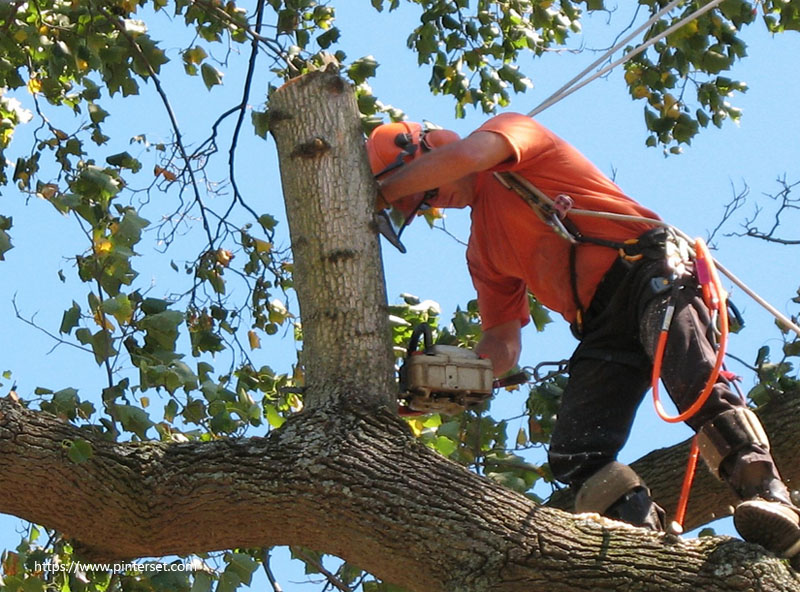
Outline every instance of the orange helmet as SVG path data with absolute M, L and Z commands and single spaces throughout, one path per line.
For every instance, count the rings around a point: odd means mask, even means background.
M 459 140 L 459 136 L 453 132 L 442 130 L 425 130 L 421 124 L 413 122 L 395 122 L 381 125 L 373 130 L 366 143 L 366 147 L 371 168 L 376 178 L 391 172 L 433 148 Z M 408 196 L 395 201 L 392 205 L 392 210 L 396 212 L 396 216 L 384 211 L 378 214 L 378 225 L 381 233 L 404 254 L 406 250 L 400 241 L 403 230 L 423 207 L 436 196 L 438 190 L 432 189 L 424 194 L 421 200 L 416 196 Z
M 380 125 L 373 130 L 367 141 L 366 146 L 371 168 L 375 176 L 379 177 L 399 167 L 431 149 L 456 141 L 460 139 L 456 133 L 445 130 L 425 130 L 421 124 L 414 122 L 396 122 Z

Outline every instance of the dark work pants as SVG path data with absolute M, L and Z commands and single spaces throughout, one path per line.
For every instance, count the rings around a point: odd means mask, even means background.
M 650 386 L 653 359 L 664 313 L 671 294 L 676 308 L 669 333 L 661 371 L 661 378 L 672 400 L 681 412 L 692 405 L 702 391 L 713 369 L 716 353 L 707 335 L 711 319 L 693 275 L 678 279 L 676 287 L 657 294 L 653 283 L 673 275 L 663 257 L 630 263 L 618 259 L 601 283 L 586 314 L 582 340 L 568 364 L 570 377 L 563 394 L 549 452 L 549 461 L 553 473 L 558 480 L 578 487 L 595 472 L 615 459 L 628 438 L 636 410 Z M 686 422 L 696 431 L 706 422 L 718 414 L 744 404 L 724 379 L 720 377 L 704 407 Z M 766 450 L 752 447 L 739 455 L 764 466 L 767 473 L 777 475 L 772 458 Z M 731 483 L 739 491 L 738 483 Z

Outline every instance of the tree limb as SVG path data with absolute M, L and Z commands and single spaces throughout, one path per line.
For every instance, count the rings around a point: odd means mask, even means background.
M 336 554 L 382 578 L 413 590 L 572 591 L 579 578 L 586 590 L 617 590 L 630 584 L 633 568 L 641 590 L 685 590 L 687 585 L 706 591 L 739 590 L 744 577 L 754 590 L 784 591 L 800 589 L 796 575 L 760 548 L 723 537 L 684 541 L 590 515 L 575 516 L 536 504 L 441 457 L 414 439 L 402 422 L 386 409 L 367 413 L 344 402 L 301 413 L 266 438 L 182 443 L 112 443 L 45 413 L 31 411 L 6 398 L 0 404 L 0 510 L 57 529 L 74 540 L 82 556 L 102 560 L 190 553 L 230 548 L 292 544 Z M 91 443 L 93 456 L 78 465 L 67 459 L 64 443 L 79 438 Z

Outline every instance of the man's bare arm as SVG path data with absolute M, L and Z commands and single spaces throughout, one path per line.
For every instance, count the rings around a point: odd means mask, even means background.
M 508 159 L 513 153 L 512 147 L 503 137 L 492 132 L 476 132 L 461 140 L 437 148 L 405 165 L 380 182 L 381 192 L 385 199 L 391 203 L 400 198 L 440 187 L 445 184 L 453 182 L 470 174 L 488 169 Z

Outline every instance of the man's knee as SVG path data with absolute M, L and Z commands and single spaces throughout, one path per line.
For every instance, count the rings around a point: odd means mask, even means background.
M 555 445 L 551 445 L 548 456 L 550 469 L 556 480 L 574 486 L 579 486 L 601 468 L 614 460 L 614 458 L 600 452 L 583 452 L 571 453 L 560 449 Z

